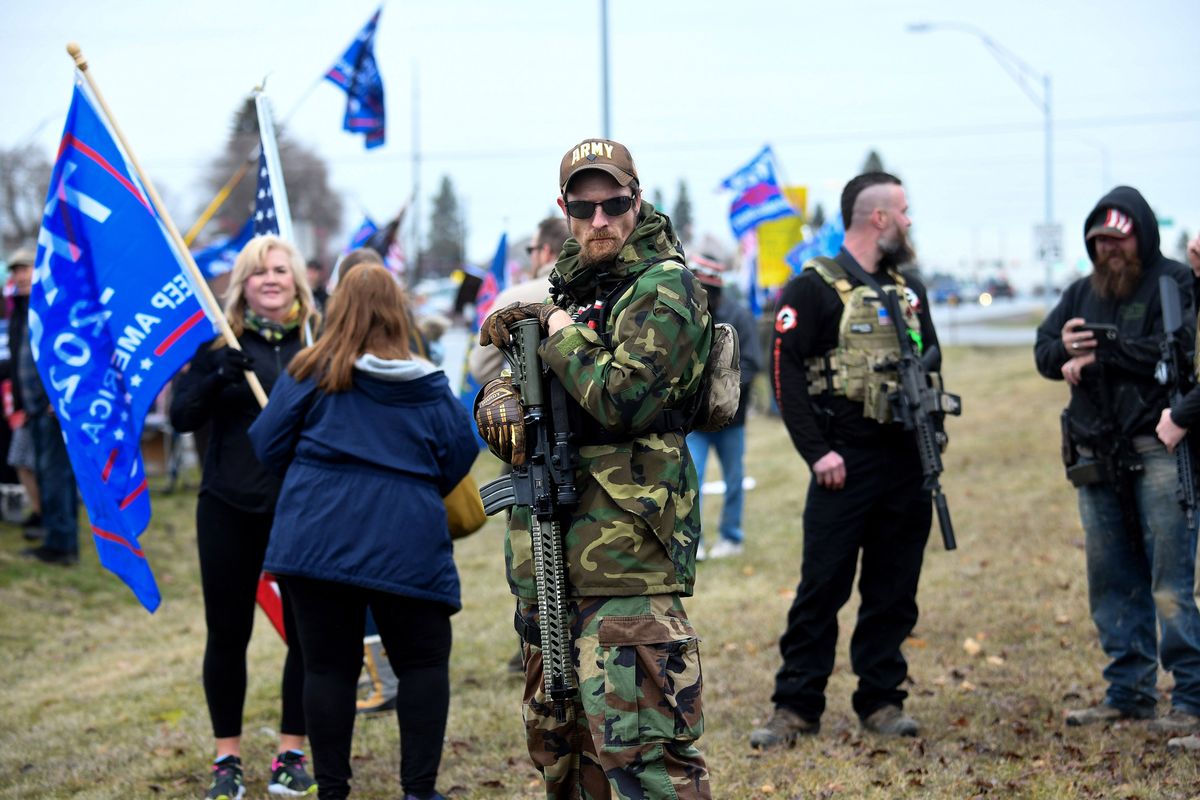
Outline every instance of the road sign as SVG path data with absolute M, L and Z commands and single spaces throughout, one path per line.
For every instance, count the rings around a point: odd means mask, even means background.
M 1056 263 L 1061 261 L 1063 256 L 1062 237 L 1062 224 L 1040 224 L 1034 226 L 1034 238 L 1036 258 L 1041 263 Z

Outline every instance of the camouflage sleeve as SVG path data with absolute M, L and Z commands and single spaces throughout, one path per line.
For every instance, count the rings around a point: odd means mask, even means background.
M 709 323 L 706 297 L 691 274 L 676 262 L 663 262 L 647 270 L 615 304 L 610 321 L 611 347 L 607 347 L 599 334 L 582 324 L 569 325 L 544 341 L 539 353 L 568 391 L 603 427 L 611 431 L 638 430 L 652 421 L 664 407 L 674 407 L 698 385 L 710 343 L 706 334 Z

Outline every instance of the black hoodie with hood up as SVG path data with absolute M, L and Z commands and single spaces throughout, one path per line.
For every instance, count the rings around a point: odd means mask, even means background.
M 1116 324 L 1119 336 L 1112 346 L 1097 348 L 1097 361 L 1083 369 L 1081 384 L 1072 387 L 1068 412 L 1077 432 L 1086 443 L 1113 431 L 1126 440 L 1134 436 L 1153 436 L 1161 411 L 1168 406 L 1168 390 L 1157 383 L 1154 374 L 1159 359 L 1163 328 L 1158 277 L 1166 274 L 1178 282 L 1183 310 L 1184 329 L 1180 333 L 1190 361 L 1195 335 L 1191 272 L 1185 265 L 1162 256 L 1157 218 L 1138 190 L 1120 185 L 1103 197 L 1085 219 L 1085 234 L 1107 209 L 1114 208 L 1132 217 L 1143 274 L 1133 293 L 1122 301 L 1101 298 L 1092 288 L 1090 275 L 1073 282 L 1064 292 L 1058 304 L 1038 328 L 1034 354 L 1038 370 L 1046 379 L 1063 380 L 1061 368 L 1072 356 L 1062 343 L 1062 328 L 1068 320 L 1078 317 L 1090 323 Z M 1086 242 L 1089 256 L 1095 261 L 1094 242 Z

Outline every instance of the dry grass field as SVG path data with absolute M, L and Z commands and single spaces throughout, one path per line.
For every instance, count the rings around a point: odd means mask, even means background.
M 958 534 L 959 550 L 946 554 L 934 527 L 920 590 L 921 620 L 906 648 L 912 679 L 908 709 L 923 723 L 921 738 L 888 741 L 859 733 L 848 699 L 854 684 L 846 653 L 855 600 L 841 613 L 842 634 L 821 735 L 787 750 L 760 754 L 747 747 L 749 731 L 766 719 L 778 655 L 775 644 L 797 579 L 801 549 L 800 516 L 809 476 L 778 420 L 760 415 L 751 419 L 747 470 L 758 482 L 747 498 L 745 556 L 702 565 L 689 612 L 703 639 L 707 731 L 700 743 L 710 766 L 714 797 L 734 800 L 813 798 L 1180 798 L 1200 795 L 1197 759 L 1168 755 L 1164 740 L 1136 722 L 1102 730 L 1063 728 L 1061 710 L 1101 699 L 1103 658 L 1087 610 L 1081 534 L 1073 496 L 1059 466 L 1057 420 L 1067 391 L 1036 376 L 1029 349 L 961 349 L 947 353 L 947 384 L 964 396 L 966 414 L 949 425 L 952 438 L 944 479 Z M 90 543 L 75 569 L 30 564 L 16 555 L 24 542 L 12 527 L 0 532 L 0 787 L 2 798 L 196 798 L 204 796 L 212 741 L 200 681 L 204 630 L 193 533 L 194 494 L 156 496 L 154 523 L 142 540 L 164 591 L 163 607 L 147 616 L 123 586 L 99 567 Z M 466 607 L 454 619 L 453 700 L 439 788 L 454 800 L 539 798 L 539 780 L 525 757 L 519 711 L 520 687 L 503 669 L 515 643 L 500 551 L 501 527 L 494 521 L 458 546 Z M 244 746 L 249 797 L 264 798 L 278 709 L 276 696 L 283 646 L 261 616 L 252 648 Z M 355 743 L 356 798 L 397 798 L 397 738 L 394 717 L 359 720 Z M 495 463 L 485 455 L 475 467 L 478 479 L 494 475 Z M 708 499 L 705 520 L 715 524 L 720 499 Z

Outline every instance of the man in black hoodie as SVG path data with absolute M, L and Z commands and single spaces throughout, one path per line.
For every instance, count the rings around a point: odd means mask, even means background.
M 1155 436 L 1155 426 L 1168 402 L 1167 390 L 1154 380 L 1163 328 L 1158 278 L 1168 276 L 1179 284 L 1186 327 L 1180 337 L 1191 345 L 1195 333 L 1190 270 L 1160 254 L 1157 218 L 1137 189 L 1121 186 L 1106 194 L 1089 214 L 1084 225 L 1086 247 L 1094 266 L 1093 273 L 1072 283 L 1038 330 L 1035 351 L 1037 368 L 1044 377 L 1070 383 L 1070 402 L 1063 415 L 1064 455 L 1068 477 L 1077 488 L 1085 542 L 1090 610 L 1103 648 L 1111 660 L 1103 674 L 1109 685 L 1103 703 L 1066 713 L 1066 724 L 1073 726 L 1156 717 L 1158 662 L 1175 677 L 1171 712 L 1149 723 L 1153 730 L 1180 734 L 1200 729 L 1200 613 L 1192 599 L 1196 539 L 1175 496 L 1176 459 Z

